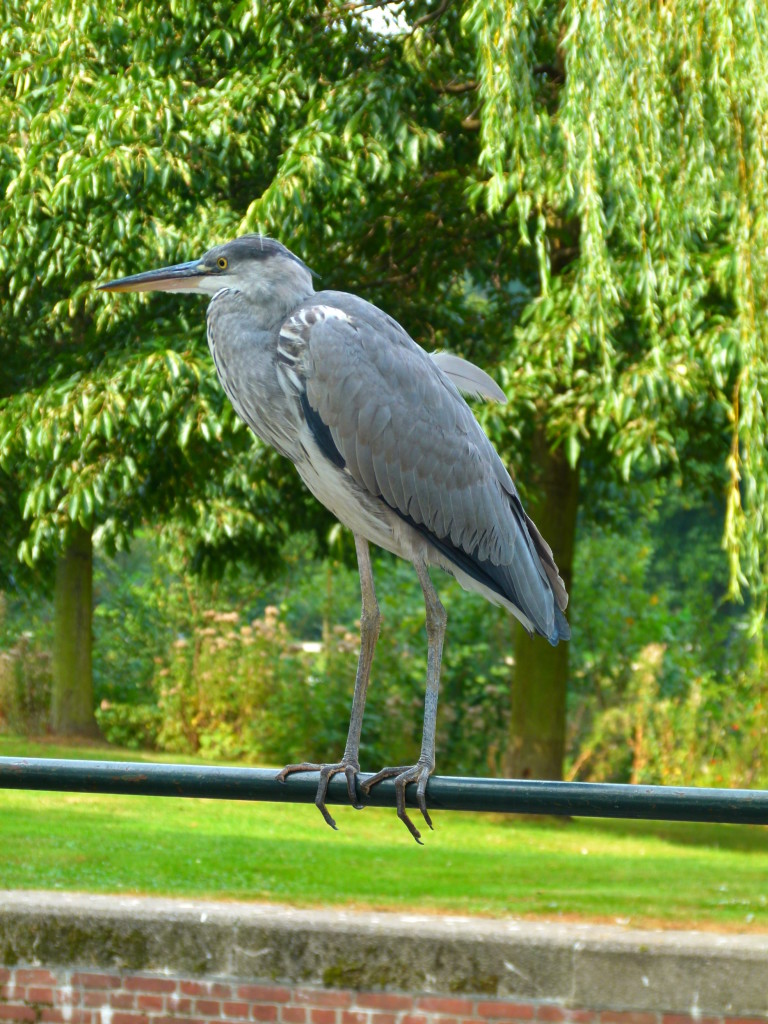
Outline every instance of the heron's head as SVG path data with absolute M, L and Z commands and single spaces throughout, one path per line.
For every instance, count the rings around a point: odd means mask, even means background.
M 98 286 L 99 290 L 119 292 L 152 291 L 183 291 L 213 295 L 224 288 L 239 292 L 252 301 L 262 305 L 267 302 L 292 303 L 300 301 L 313 292 L 312 273 L 303 261 L 292 253 L 278 241 L 259 234 L 248 234 L 208 250 L 200 259 L 145 272 L 108 282 Z

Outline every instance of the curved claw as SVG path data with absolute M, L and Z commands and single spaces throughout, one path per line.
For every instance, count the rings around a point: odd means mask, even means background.
M 431 819 L 426 806 L 426 787 L 430 776 L 434 770 L 434 766 L 420 761 L 416 765 L 384 768 L 361 785 L 363 792 L 368 795 L 372 787 L 385 778 L 395 777 L 396 801 L 397 814 L 418 844 L 422 845 L 421 834 L 412 821 L 406 811 L 405 804 L 405 794 L 407 785 L 412 782 L 417 782 L 417 805 L 430 829 L 434 829 Z
M 359 767 L 356 763 L 347 763 L 344 769 L 347 782 L 347 786 L 350 802 L 355 809 L 363 809 L 364 805 L 358 801 L 357 795 L 356 784 L 357 775 L 359 771 Z
M 305 762 L 284 767 L 276 776 L 276 781 L 284 784 L 290 774 L 309 771 L 320 771 L 320 779 L 315 799 L 315 804 L 327 824 L 336 831 L 337 826 L 325 803 L 330 780 L 335 774 L 344 771 L 346 777 L 348 793 L 352 806 L 359 810 L 364 806 L 358 802 L 356 790 L 356 778 L 359 771 L 359 763 L 355 760 L 344 759 L 336 764 L 324 764 Z

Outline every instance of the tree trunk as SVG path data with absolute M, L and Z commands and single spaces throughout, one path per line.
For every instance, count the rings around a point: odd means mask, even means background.
M 530 637 L 520 624 L 515 623 L 515 664 L 511 698 L 510 737 L 504 765 L 506 775 L 513 778 L 562 779 L 565 744 L 566 712 L 566 692 L 569 664 L 569 644 L 562 642 L 553 648 L 542 636 Z M 578 471 L 570 468 L 561 446 L 553 453 L 547 445 L 543 430 L 537 430 L 533 447 L 534 476 L 531 480 L 533 499 L 527 502 L 527 511 L 551 547 L 566 588 L 570 591 L 578 499 Z
M 92 667 L 92 538 L 90 532 L 79 526 L 75 526 L 67 544 L 57 559 L 55 576 L 53 686 L 51 705 L 51 726 L 55 734 L 100 738 L 100 733 L 94 714 Z

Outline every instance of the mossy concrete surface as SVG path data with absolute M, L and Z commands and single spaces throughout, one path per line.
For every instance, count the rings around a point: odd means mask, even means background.
M 290 908 L 284 906 L 65 893 L 0 891 L 0 966 L 31 965 L 157 972 L 189 976 L 224 977 L 326 987 L 412 993 L 471 994 L 558 1002 L 563 1006 L 726 1016 L 768 1016 L 768 936 L 643 930 L 601 925 Z

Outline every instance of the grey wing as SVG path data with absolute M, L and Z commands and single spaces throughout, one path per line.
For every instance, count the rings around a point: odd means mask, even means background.
M 565 607 L 567 599 L 549 550 L 523 511 L 513 482 L 472 413 L 449 378 L 395 322 L 373 306 L 344 293 L 324 293 L 335 300 L 333 306 L 322 303 L 323 293 L 313 297 L 316 304 L 299 311 L 283 327 L 278 348 L 286 353 L 293 344 L 293 364 L 300 365 L 309 420 L 324 451 L 360 485 L 420 531 L 448 562 L 520 609 L 535 628 L 553 642 L 566 635 L 567 625 L 556 609 Z
M 430 358 L 450 379 L 462 394 L 475 398 L 490 400 L 504 404 L 507 400 L 506 395 L 499 386 L 485 371 L 466 360 L 451 353 L 441 351 L 430 353 Z

